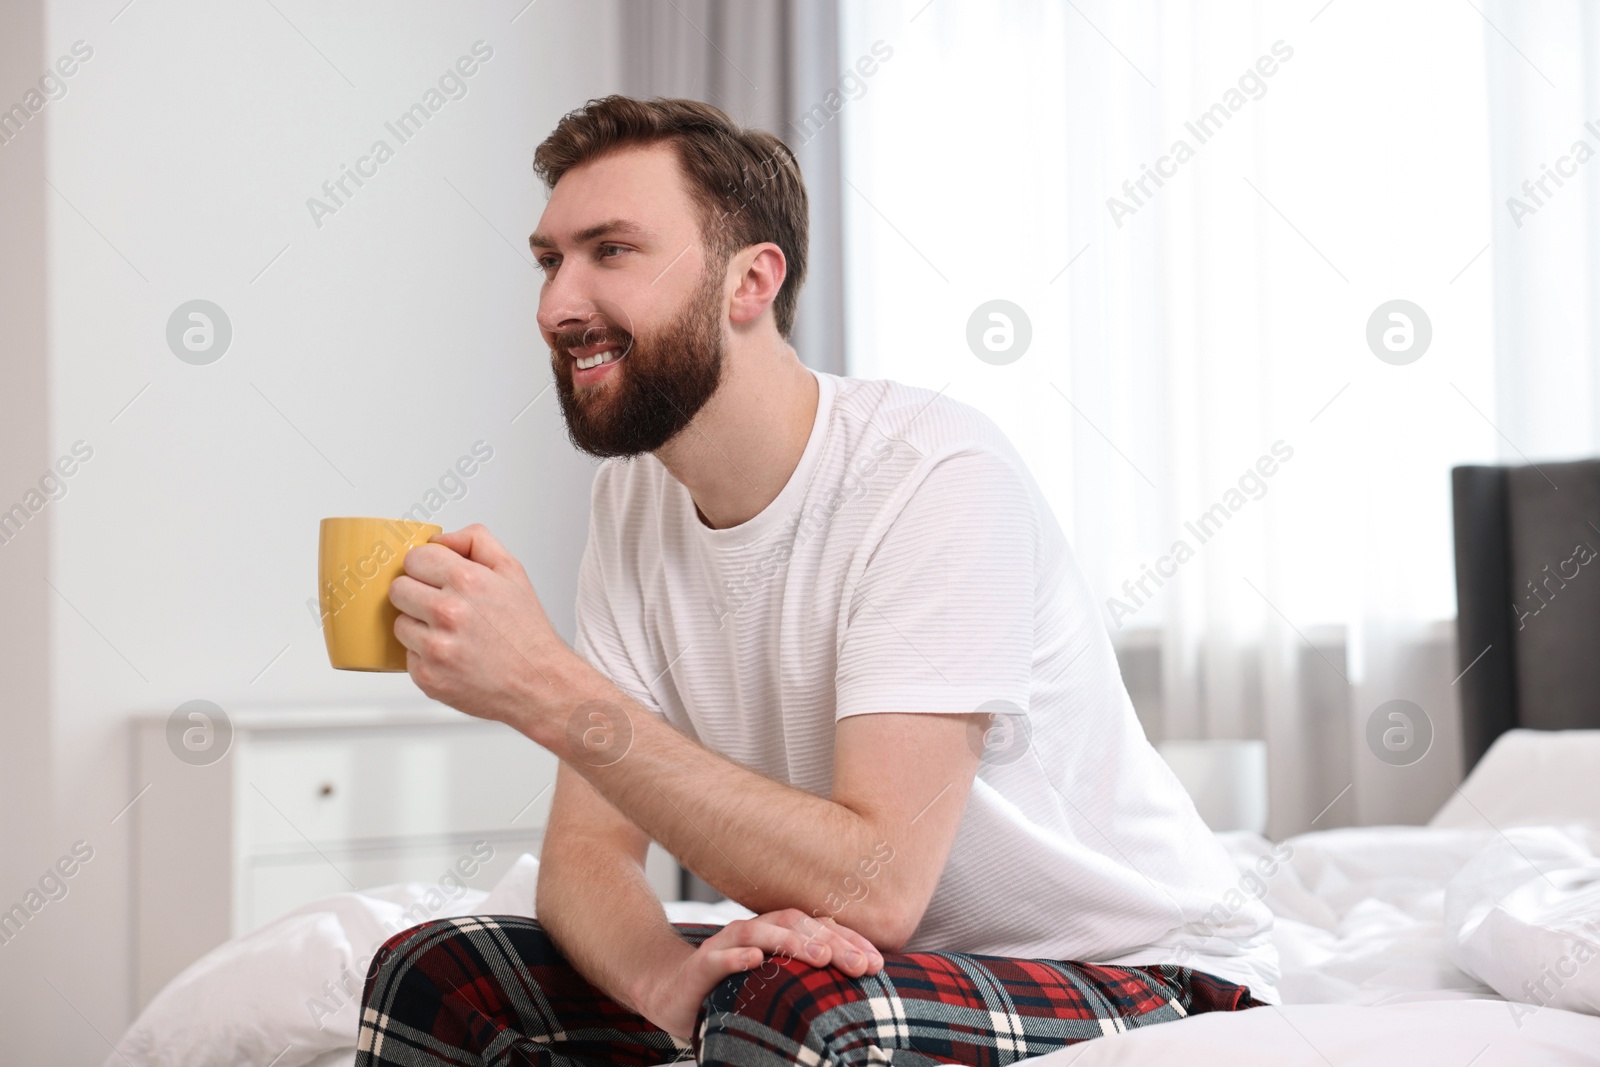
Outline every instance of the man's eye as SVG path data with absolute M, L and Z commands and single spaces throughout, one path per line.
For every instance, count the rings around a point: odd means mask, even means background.
M 560 257 L 553 254 L 540 257 L 536 260 L 537 266 L 548 273 L 559 265 Z M 603 259 L 617 257 L 606 254 L 613 251 L 619 253 L 629 251 L 625 246 L 615 245 L 602 245 L 597 248 L 597 257 Z

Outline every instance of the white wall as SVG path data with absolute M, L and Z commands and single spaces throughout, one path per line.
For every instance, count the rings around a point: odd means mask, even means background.
M 0 909 L 19 901 L 48 865 L 83 838 L 95 855 L 0 953 L 0 1062 L 98 1063 L 129 1020 L 128 818 L 111 821 L 140 790 L 130 773 L 126 718 L 203 697 L 228 709 L 419 699 L 408 678 L 331 671 L 312 614 L 317 519 L 330 514 L 400 514 L 478 440 L 495 453 L 437 518 L 447 529 L 482 520 L 523 560 L 558 630 L 571 639 L 575 571 L 586 529 L 591 463 L 568 444 L 553 389 L 524 410 L 551 379 L 534 318 L 539 283 L 525 243 L 545 200 L 530 167 L 532 150 L 564 112 L 620 87 L 615 4 L 557 0 L 335 7 L 298 0 L 219 5 L 187 0 L 32 3 L 8 4 L 0 32 L 0 107 L 9 107 L 79 40 L 94 52 L 13 141 L 0 147 L 5 412 L 0 509 L 18 501 L 51 463 L 82 439 L 94 454 L 0 553 L 6 691 Z M 180 304 L 201 297 L 222 307 L 234 332 L 223 358 L 204 367 L 180 361 L 166 345 L 167 319 Z M 406 144 L 386 128 L 480 40 L 494 53 Z M 395 153 L 319 227 L 305 203 L 381 138 Z

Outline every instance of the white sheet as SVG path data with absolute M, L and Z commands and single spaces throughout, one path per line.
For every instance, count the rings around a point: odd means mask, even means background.
M 321 1056 L 310 1062 L 309 1067 L 353 1067 L 355 1050 L 353 1047 L 336 1049 Z
M 1600 834 L 1577 825 L 1569 828 L 1512 827 L 1476 856 L 1449 882 L 1445 903 L 1446 948 L 1452 958 L 1463 970 L 1480 978 L 1502 995 L 1537 1007 L 1550 1006 L 1600 1015 L 1600 860 L 1594 853 Z
M 1199 1067 L 1245 1064 L 1367 1065 L 1422 1064 L 1600 1064 L 1600 1017 L 1543 1005 L 1506 1001 L 1480 979 L 1493 959 L 1496 978 L 1548 960 L 1554 943 L 1525 936 L 1538 922 L 1593 920 L 1599 875 L 1584 826 L 1509 831 L 1390 827 L 1339 830 L 1303 835 L 1285 842 L 1294 854 L 1267 883 L 1265 898 L 1278 918 L 1274 936 L 1283 963 L 1283 1006 L 1197 1017 L 1122 1034 L 1021 1061 L 1032 1067 L 1094 1067 L 1172 1060 Z M 1472 918 L 1510 908 L 1524 928 L 1493 943 L 1475 943 L 1461 928 Z M 1271 846 L 1253 835 L 1219 835 L 1242 871 Z M 1600 961 L 1565 981 L 1570 1000 L 1590 976 L 1600 981 Z M 1510 891 L 1534 892 L 1538 900 L 1495 899 Z M 1555 877 L 1550 885 L 1528 858 Z M 1520 982 L 1506 982 L 1507 992 L 1520 993 Z M 1463 939 L 1477 948 L 1461 953 Z
M 1493 991 L 1458 967 L 1444 948 L 1444 897 L 1446 885 L 1464 865 L 1497 837 L 1492 831 L 1438 830 L 1422 827 L 1374 827 L 1322 831 L 1291 838 L 1277 847 L 1293 854 L 1267 882 L 1265 900 L 1276 916 L 1274 941 L 1279 950 L 1282 975 L 1279 988 L 1285 1004 L 1375 1004 L 1401 993 L 1448 992 L 1493 996 Z M 1240 866 L 1270 847 L 1265 840 L 1251 835 L 1221 835 Z
M 1204 1015 L 1101 1038 L 1020 1062 L 1032 1067 L 1116 1067 L 1133 1064 L 1179 1064 L 1183 1067 L 1422 1067 L 1480 1067 L 1592 1065 L 1600 1061 L 1600 1019 L 1549 1008 L 1517 1025 L 1503 1000 L 1452 999 L 1416 1001 L 1375 1006 L 1335 1005 L 1285 1005 L 1231 1013 Z

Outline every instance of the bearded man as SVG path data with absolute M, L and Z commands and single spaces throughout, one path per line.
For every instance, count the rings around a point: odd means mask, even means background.
M 788 342 L 805 271 L 809 209 L 800 170 L 784 142 L 698 101 L 608 96 L 565 116 L 533 159 L 551 195 L 530 243 L 544 276 L 537 313 L 572 444 L 603 461 L 596 470 L 571 648 L 554 632 L 520 564 L 480 525 L 412 550 L 391 592 L 411 676 L 425 693 L 466 713 L 507 723 L 561 759 L 537 878 L 537 919 L 490 915 L 425 922 L 388 940 L 365 986 L 357 1065 L 656 1063 L 1007 1063 L 1104 1034 L 1202 1012 L 1278 1002 L 1270 912 L 1237 886 L 1237 872 L 1139 726 L 1092 594 L 1039 487 L 1002 430 L 972 407 L 920 388 L 812 371 Z M 643 871 L 651 840 L 751 915 L 722 925 L 671 923 Z

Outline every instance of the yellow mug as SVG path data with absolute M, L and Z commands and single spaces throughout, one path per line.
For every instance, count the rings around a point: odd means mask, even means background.
M 392 581 L 403 573 L 406 551 L 443 532 L 441 526 L 407 520 L 364 517 L 332 517 L 321 520 L 319 537 L 318 582 L 324 637 L 331 665 L 337 669 L 382 672 L 405 672 L 407 651 L 393 634 L 398 611 L 387 598 Z

